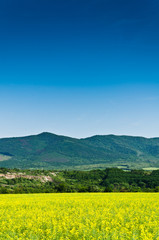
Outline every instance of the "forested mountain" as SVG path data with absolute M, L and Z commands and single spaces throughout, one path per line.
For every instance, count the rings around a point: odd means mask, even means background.
M 125 169 L 151 167 L 159 167 L 159 138 L 150 138 L 126 136 L 106 135 L 97 135 L 92 137 L 80 139 L 57 135 L 45 132 L 38 135 L 29 136 L 25 137 L 7 138 L 0 139 L 0 167 L 19 168 L 32 168 L 55 169 L 82 169 L 84 170 L 96 168 L 115 167 L 117 166 Z

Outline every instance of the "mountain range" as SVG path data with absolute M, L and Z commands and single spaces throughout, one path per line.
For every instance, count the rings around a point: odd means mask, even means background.
M 138 169 L 142 168 L 159 167 L 159 138 L 149 138 L 129 136 L 103 135 L 96 135 L 91 137 L 78 139 L 54 134 L 46 132 L 40 134 L 24 137 L 4 138 L 0 139 L 0 167 L 14 168 L 47 169 L 70 169 L 87 170 L 95 168 L 117 167 L 125 169 L 130 169 L 134 168 Z

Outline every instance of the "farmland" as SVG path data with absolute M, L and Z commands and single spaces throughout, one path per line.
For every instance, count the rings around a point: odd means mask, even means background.
M 0 239 L 19 239 L 32 239 L 36 240 L 40 239 L 55 240 L 69 240 L 84 239 L 82 240 L 110 239 L 114 240 L 119 239 L 145 239 L 143 240 L 159 239 L 159 230 L 158 226 L 159 218 L 159 193 L 55 193 L 51 194 L 23 194 L 1 195 L 0 204 Z

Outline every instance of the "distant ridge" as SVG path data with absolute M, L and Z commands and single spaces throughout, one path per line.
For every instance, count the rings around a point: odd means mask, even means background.
M 0 139 L 0 167 L 17 168 L 32 168 L 55 169 L 84 169 L 84 170 L 96 168 L 115 167 L 123 167 L 128 169 L 133 168 L 138 168 L 159 167 L 159 138 L 148 138 L 136 136 L 128 136 L 124 135 L 118 136 L 110 134 L 111 135 L 97 135 L 90 137 L 79 139 L 55 134 L 47 132 L 44 132 L 37 135 L 33 135 L 21 137 L 3 138 Z

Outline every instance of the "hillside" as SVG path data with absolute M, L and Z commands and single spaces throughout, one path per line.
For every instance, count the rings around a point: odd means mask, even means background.
M 55 169 L 81 169 L 85 170 L 89 169 L 98 168 L 113 167 L 118 166 L 122 168 L 136 168 L 155 167 L 159 167 L 159 138 L 149 138 L 127 136 L 103 135 L 95 136 L 83 139 L 78 139 L 69 137 L 61 136 L 46 132 L 36 135 L 24 137 L 10 138 L 6 138 L 0 139 L 0 167 L 17 168 L 32 168 Z
M 0 193 L 35 193 L 72 192 L 141 192 L 159 192 L 159 170 L 151 171 L 138 170 L 124 171 L 120 169 L 116 168 L 109 168 L 102 170 L 97 169 L 97 170 L 86 171 L 68 170 L 58 171 L 46 170 L 14 169 L 0 168 Z

